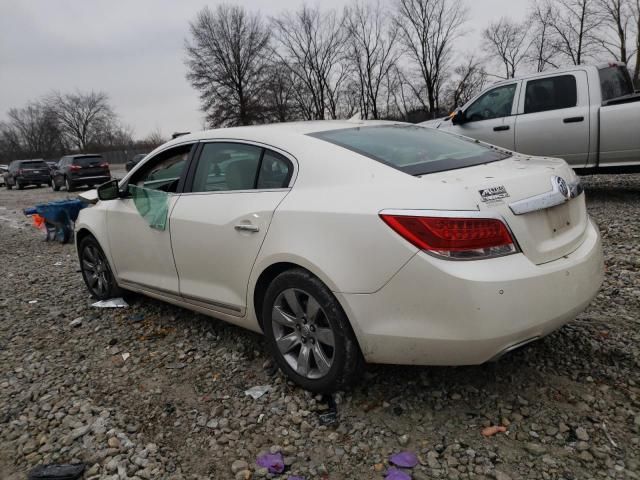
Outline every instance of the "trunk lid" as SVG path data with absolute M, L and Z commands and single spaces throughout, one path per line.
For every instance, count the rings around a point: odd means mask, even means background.
M 536 265 L 552 261 L 567 255 L 577 249 L 585 239 L 588 220 L 584 194 L 580 194 L 558 205 L 544 208 L 544 203 L 539 205 L 537 210 L 516 214 L 511 207 L 516 202 L 538 196 L 554 190 L 554 177 L 559 177 L 569 184 L 580 182 L 574 171 L 562 160 L 523 156 L 516 154 L 511 158 L 495 162 L 462 169 L 425 175 L 424 179 L 433 180 L 463 187 L 474 199 L 479 210 L 496 212 L 505 220 L 523 253 Z

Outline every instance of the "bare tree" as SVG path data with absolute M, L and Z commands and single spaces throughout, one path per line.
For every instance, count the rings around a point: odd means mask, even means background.
M 6 126 L 7 137 L 24 155 L 49 158 L 59 153 L 62 149 L 60 134 L 55 116 L 52 110 L 41 101 L 32 101 L 22 108 L 13 108 L 8 111 L 8 122 Z
M 640 89 L 640 0 L 632 0 L 631 4 L 631 8 L 635 32 L 634 48 L 635 52 L 635 66 L 633 72 L 633 79 L 636 89 Z
M 50 94 L 46 101 L 47 105 L 51 110 L 56 120 L 61 134 L 66 144 L 83 151 L 91 144 L 99 143 L 96 136 L 109 124 L 113 125 L 116 117 L 109 102 L 107 94 L 103 92 L 92 92 L 84 93 L 79 92 L 64 94 L 57 92 Z
M 542 72 L 545 68 L 549 66 L 557 69 L 557 65 L 554 60 L 558 53 L 558 49 L 554 40 L 553 31 L 553 17 L 554 13 L 549 4 L 534 0 L 532 11 L 527 20 L 531 26 L 531 45 L 529 51 L 529 63 L 533 65 L 537 72 Z
M 529 36 L 529 24 L 525 22 L 521 24 L 513 21 L 505 17 L 501 17 L 497 22 L 493 22 L 483 31 L 483 37 L 490 56 L 494 58 L 504 66 L 505 78 L 514 78 L 519 65 L 527 59 L 530 45 Z
M 339 114 L 339 104 L 341 89 L 348 76 L 348 69 L 344 60 L 345 46 L 345 31 L 342 20 L 333 9 L 322 13 L 319 8 L 313 8 L 304 4 L 299 10 L 293 13 L 287 12 L 278 17 L 272 19 L 272 23 L 276 42 L 274 53 L 281 63 L 290 70 L 303 90 L 298 92 L 296 99 L 304 118 L 311 119 L 337 118 Z
M 388 13 L 381 6 L 379 0 L 375 3 L 368 3 L 363 0 L 354 0 L 352 4 L 345 9 L 345 23 L 348 34 L 348 44 L 349 58 L 352 63 L 358 78 L 359 101 L 362 118 L 380 119 L 380 111 L 381 91 L 388 73 L 395 64 L 399 54 L 394 47 L 398 31 L 395 22 L 388 22 Z
M 281 62 L 274 62 L 267 67 L 266 79 L 264 89 L 265 107 L 270 121 L 283 122 L 294 120 L 301 116 L 296 100 L 296 92 L 299 85 L 295 76 L 289 68 Z M 307 117 L 310 115 L 301 115 Z
M 597 6 L 602 19 L 603 30 L 599 38 L 602 48 L 617 60 L 627 64 L 628 58 L 627 48 L 629 39 L 629 28 L 631 21 L 631 6 L 629 0 L 598 0 Z
M 457 66 L 454 70 L 454 74 L 448 85 L 445 89 L 444 96 L 449 111 L 452 111 L 466 103 L 483 90 L 487 82 L 487 75 L 481 63 L 474 58 L 471 54 L 469 60 L 465 63 Z
M 188 69 L 187 78 L 199 92 L 203 110 L 206 114 L 210 126 L 245 125 L 262 121 L 264 113 L 261 100 L 261 94 L 268 57 L 269 32 L 257 13 L 248 13 L 242 6 L 218 5 L 214 12 L 205 6 L 190 24 L 191 41 L 186 41 L 186 64 Z
M 431 115 L 435 114 L 439 107 L 440 88 L 448 66 L 455 39 L 459 36 L 461 27 L 466 20 L 466 12 L 460 0 L 397 0 L 397 12 L 396 21 L 400 34 L 400 40 L 407 50 L 412 63 L 417 66 L 423 86 L 414 88 L 414 92 L 421 98 L 420 91 L 422 87 L 426 92 L 427 100 L 425 104 Z
M 602 21 L 597 9 L 596 0 L 555 0 L 553 4 L 547 3 L 552 12 L 551 25 L 558 52 L 575 65 L 580 65 L 588 58 L 594 56 L 599 45 L 598 31 Z

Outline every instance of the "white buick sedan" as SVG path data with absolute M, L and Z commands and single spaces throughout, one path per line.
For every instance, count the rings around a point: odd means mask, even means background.
M 123 289 L 139 292 L 264 334 L 277 365 L 294 381 L 308 390 L 322 393 L 346 387 L 361 375 L 364 362 L 430 365 L 481 364 L 546 335 L 573 319 L 595 297 L 604 276 L 599 232 L 587 213 L 579 179 L 563 160 L 525 156 L 434 129 L 393 122 L 319 121 L 211 130 L 180 137 L 156 149 L 121 180 L 100 186 L 97 204 L 82 211 L 76 225 L 76 244 L 84 280 L 91 294 L 100 300 L 116 296 Z

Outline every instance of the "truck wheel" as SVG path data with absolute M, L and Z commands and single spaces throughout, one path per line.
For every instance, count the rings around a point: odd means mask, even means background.
M 317 393 L 329 393 L 350 387 L 363 374 L 364 360 L 358 344 L 347 317 L 336 299 L 328 288 L 316 277 L 303 269 L 294 269 L 283 272 L 273 280 L 266 291 L 262 316 L 264 332 L 271 352 L 278 365 L 289 378 L 305 389 Z

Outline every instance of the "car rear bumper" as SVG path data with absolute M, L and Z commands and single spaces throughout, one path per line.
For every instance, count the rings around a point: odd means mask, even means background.
M 70 179 L 72 183 L 77 185 L 90 184 L 97 184 L 104 183 L 112 179 L 110 175 L 100 175 L 98 176 L 71 176 Z
M 336 294 L 352 322 L 366 360 L 376 363 L 435 365 L 464 365 L 479 364 L 498 357 L 514 348 L 547 335 L 571 320 L 587 306 L 597 293 L 603 280 L 603 260 L 599 233 L 594 223 L 589 221 L 584 242 L 573 252 L 560 259 L 541 265 L 534 265 L 523 253 L 489 260 L 457 261 L 440 260 L 422 252 L 413 257 L 383 288 L 372 294 Z
M 16 178 L 17 182 L 23 185 L 27 185 L 48 184 L 50 181 L 50 176 L 48 175 L 28 176 L 29 177 L 21 176 Z

